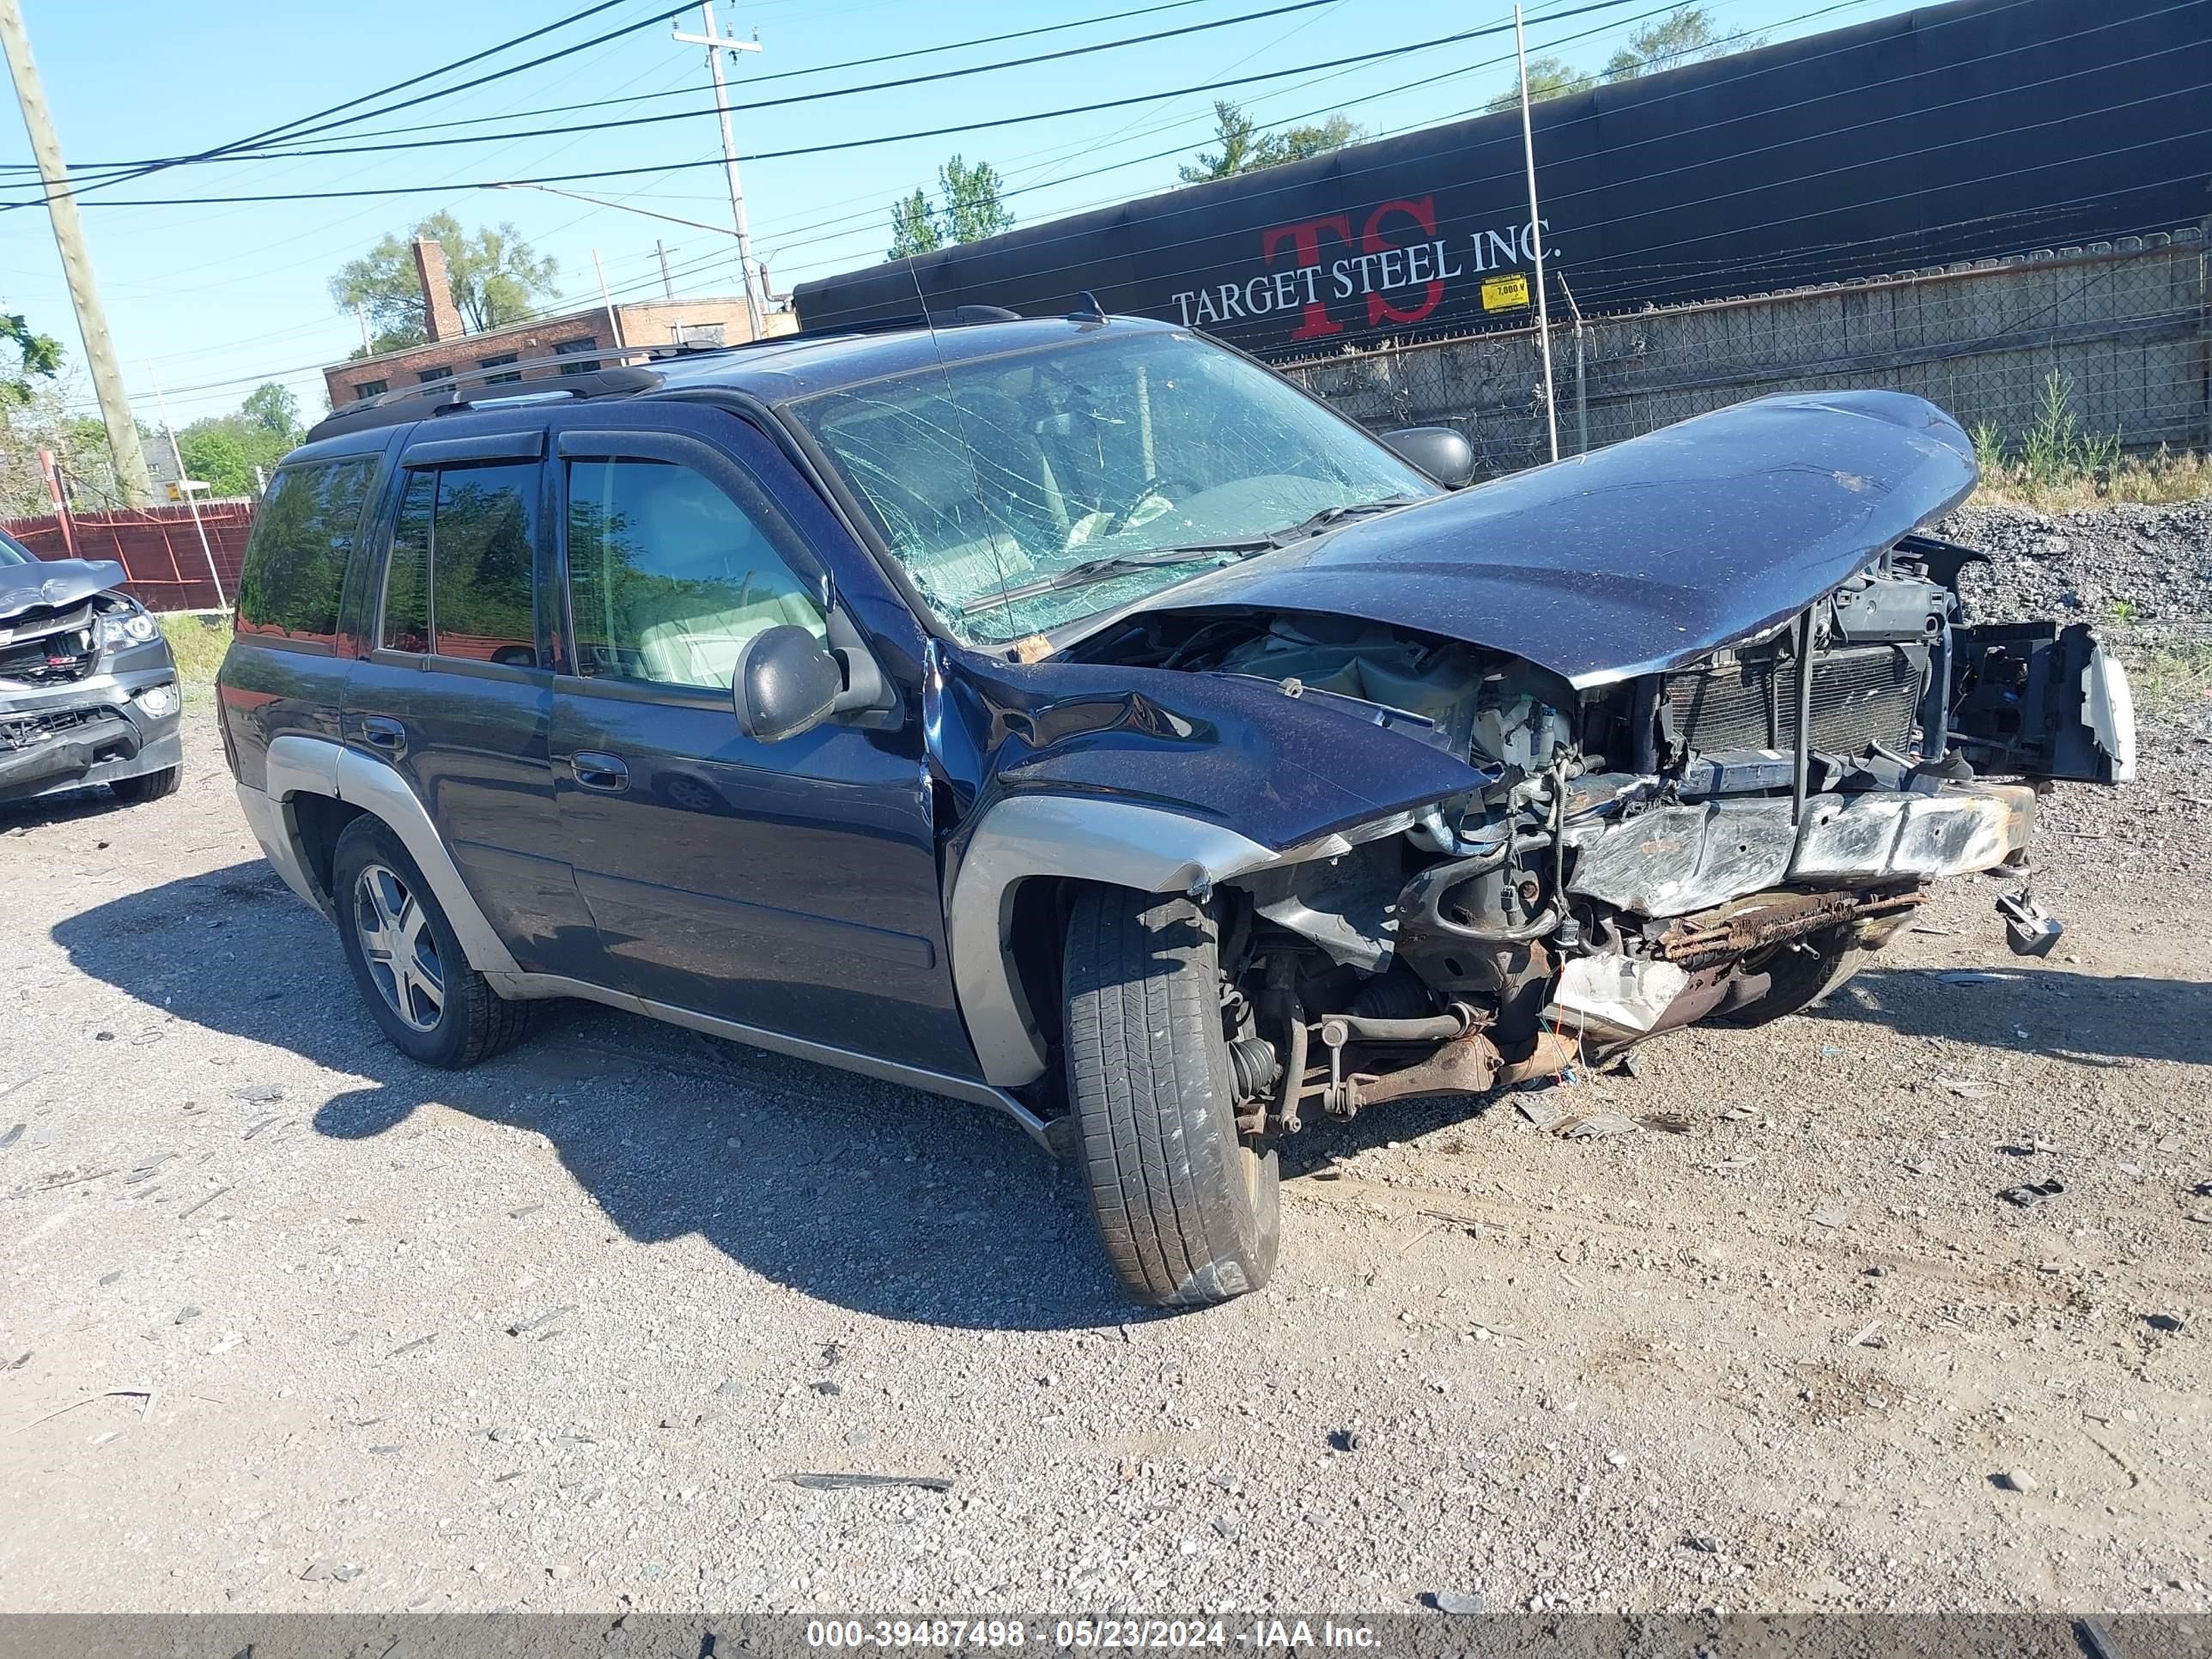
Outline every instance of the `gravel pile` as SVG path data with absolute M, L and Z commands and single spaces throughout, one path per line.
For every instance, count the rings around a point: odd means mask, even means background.
M 2165 505 L 2114 504 L 2051 516 L 2010 505 L 1971 505 L 1938 526 L 1942 536 L 1990 554 L 1994 564 L 1968 570 L 1962 582 L 1978 618 L 1994 621 L 2022 620 L 2053 615 L 2067 619 L 2140 625 L 2185 624 L 2212 620 L 2212 499 Z

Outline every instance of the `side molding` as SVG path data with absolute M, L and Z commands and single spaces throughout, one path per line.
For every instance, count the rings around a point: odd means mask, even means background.
M 1056 1159 L 1071 1155 L 1073 1120 L 1064 1117 L 1045 1120 L 1006 1091 L 964 1078 L 914 1066 L 645 999 L 622 990 L 557 975 L 525 973 L 487 975 L 495 991 L 513 1000 L 568 997 L 588 1000 L 734 1042 L 992 1109 L 1012 1121 L 1036 1145 Z
M 325 739 L 287 733 L 269 744 L 266 801 L 276 809 L 283 853 L 272 849 L 255 807 L 241 787 L 241 800 L 270 860 L 296 892 L 306 887 L 298 851 L 281 808 L 297 793 L 325 794 L 372 812 L 398 836 L 423 874 L 453 926 L 471 964 L 485 974 L 520 974 L 518 965 L 469 892 L 423 805 L 405 781 L 390 767 Z
M 1013 890 L 1023 879 L 1041 876 L 1068 877 L 1157 893 L 1196 890 L 1285 857 L 1231 830 L 1164 810 L 1121 801 L 1070 797 L 1022 797 L 992 805 L 974 834 L 947 900 L 947 940 L 957 999 L 987 1083 L 1000 1089 L 1018 1087 L 1043 1075 L 1048 1055 L 1013 968 L 1012 927 Z

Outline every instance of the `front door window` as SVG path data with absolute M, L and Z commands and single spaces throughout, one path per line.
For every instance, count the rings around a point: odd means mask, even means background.
M 823 614 L 752 516 L 702 475 L 680 465 L 641 459 L 590 459 L 568 463 L 568 566 L 580 674 L 693 690 L 728 690 L 740 650 L 752 636 L 772 626 L 795 623 L 827 644 Z

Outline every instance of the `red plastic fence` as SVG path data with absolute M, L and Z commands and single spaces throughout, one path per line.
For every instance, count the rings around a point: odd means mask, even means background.
M 123 564 L 128 576 L 127 591 L 155 612 L 213 608 L 220 603 L 208 569 L 208 559 L 187 507 L 177 506 L 71 515 L 66 530 L 58 516 L 9 520 L 6 532 L 41 558 L 112 560 Z M 202 502 L 198 513 L 222 580 L 223 598 L 234 600 L 246 541 L 256 504 L 248 499 Z

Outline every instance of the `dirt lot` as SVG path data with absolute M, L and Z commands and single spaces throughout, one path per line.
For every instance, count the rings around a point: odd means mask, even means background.
M 97 799 L 0 815 L 1 1608 L 24 1609 L 1405 1609 L 1443 1589 L 1504 1608 L 2212 1608 L 2212 1313 L 2204 1304 L 2212 1218 L 2212 780 L 2202 702 L 2148 730 L 2144 781 L 2121 800 L 2066 787 L 2047 803 L 2038 891 L 2069 927 L 2048 960 L 2010 957 L 1984 881 L 1955 884 L 1831 1009 L 1757 1033 L 1695 1032 L 1652 1046 L 1639 1075 L 1579 1079 L 1553 1100 L 1686 1118 L 1687 1131 L 1559 1141 L 1515 1109 L 1412 1106 L 1301 1138 L 1274 1287 L 1207 1316 L 1146 1318 L 1117 1303 L 1076 1183 L 988 1114 L 584 1007 L 555 1008 L 517 1053 L 459 1077 L 401 1060 L 358 1008 L 331 933 L 264 870 L 234 800 L 202 697 L 180 795 L 132 810 Z M 951 1490 L 809 1491 L 781 1477 L 827 1470 L 949 1476 Z M 2185 623 L 2203 607 L 2202 517 L 2161 554 Z M 2063 1193 L 2022 1210 L 1999 1190 L 2055 1178 Z

